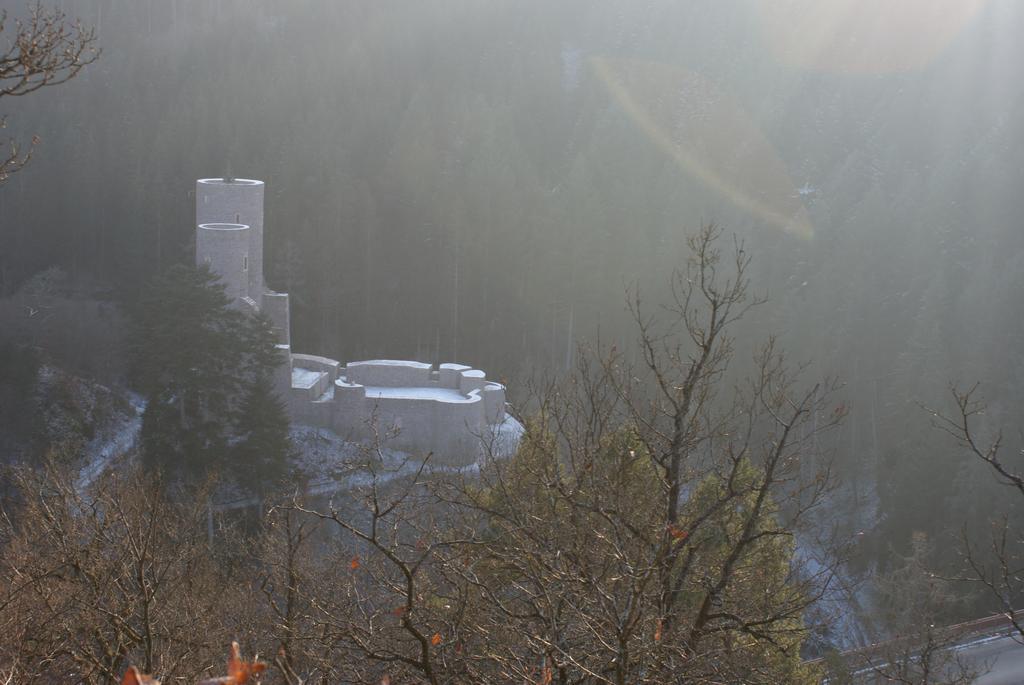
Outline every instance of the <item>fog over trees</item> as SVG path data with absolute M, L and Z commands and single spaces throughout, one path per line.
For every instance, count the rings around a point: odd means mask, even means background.
M 1024 502 L 1017 491 L 1024 401 L 1024 90 L 1024 7 L 1013 0 L 796 0 L 778 5 L 754 0 L 425 0 L 51 0 L 45 7 L 65 12 L 69 34 L 42 32 L 65 58 L 88 65 L 20 98 L 18 87 L 13 30 L 31 20 L 31 7 L 6 0 L 0 52 L 0 121 L 5 122 L 0 160 L 0 461 L 68 461 L 92 439 L 91 421 L 129 411 L 117 388 L 140 391 L 138 373 L 167 387 L 167 423 L 145 434 L 176 441 L 170 455 L 203 436 L 179 431 L 206 419 L 204 399 L 187 418 L 170 407 L 183 376 L 141 351 L 140 321 L 173 347 L 176 332 L 151 298 L 157 277 L 195 280 L 179 266 L 194 263 L 194 179 L 231 174 L 266 181 L 265 274 L 268 287 L 291 294 L 292 349 L 340 359 L 394 358 L 470 364 L 509 384 L 509 399 L 525 414 L 545 415 L 529 381 L 572 382 L 585 358 L 617 379 L 598 359 L 642 369 L 653 349 L 644 322 L 668 323 L 694 235 L 713 223 L 723 255 L 739 245 L 754 307 L 732 325 L 732 363 L 715 376 L 715 388 L 731 389 L 764 372 L 753 359 L 767 338 L 809 386 L 824 383 L 799 437 L 835 485 L 814 512 L 816 532 L 843 547 L 839 586 L 884 577 L 885 590 L 849 592 L 864 632 L 894 630 L 879 605 L 901 577 L 929 597 L 956 597 L 919 610 L 932 622 L 949 623 L 1021 607 L 1021 583 L 984 560 L 1020 560 Z M 237 391 L 197 373 L 195 397 L 212 392 L 226 419 L 204 444 L 233 463 L 287 451 L 279 404 L 264 387 L 265 369 L 244 378 L 211 356 L 205 360 L 239 384 Z M 268 416 L 231 434 L 242 399 Z M 643 425 L 640 398 L 618 389 L 637 404 L 610 413 L 629 425 Z M 204 565 L 210 597 L 228 581 Z M 23 533 L 20 544 L 49 534 L 42 524 Z M 999 435 L 997 470 L 982 462 Z M 270 354 L 267 331 L 248 332 Z M 102 662 L 106 673 L 125 666 L 117 657 Z M 925 578 L 942 575 L 941 593 Z M 182 522 L 203 517 L 181 508 Z M 590 652 L 573 663 L 586 672 Z M 83 391 L 81 377 L 103 385 Z M 66 417 L 59 431 L 46 416 Z M 1006 547 L 990 549 L 1001 531 Z

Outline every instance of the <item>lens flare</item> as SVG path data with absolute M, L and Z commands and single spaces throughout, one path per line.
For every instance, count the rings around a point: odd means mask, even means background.
M 799 200 L 801 196 L 777 152 L 755 121 L 741 106 L 707 79 L 687 69 L 656 62 L 592 57 L 591 62 L 594 71 L 614 99 L 649 140 L 687 172 L 740 208 L 767 223 L 804 238 L 812 237 L 813 230 L 807 210 Z

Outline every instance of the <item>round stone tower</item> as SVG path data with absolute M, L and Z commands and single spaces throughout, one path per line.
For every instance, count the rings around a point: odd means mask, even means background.
M 244 225 L 248 230 L 240 231 L 248 242 L 246 246 L 246 296 L 250 297 L 259 308 L 264 290 L 263 271 L 263 246 L 264 182 L 259 180 L 224 178 L 198 179 L 196 186 L 196 226 L 216 224 Z M 205 258 L 200 246 L 200 239 L 197 235 L 197 264 Z M 237 232 L 230 240 L 240 238 Z M 243 255 L 238 252 L 238 262 Z M 227 283 L 227 274 L 222 275 Z
M 233 223 L 203 223 L 198 225 L 196 237 L 196 257 L 197 265 L 206 265 L 215 273 L 219 275 L 225 287 L 225 293 L 232 300 L 232 305 L 240 308 L 244 307 L 243 298 L 250 297 L 249 283 L 253 260 L 250 253 L 251 237 L 251 227 L 243 224 Z

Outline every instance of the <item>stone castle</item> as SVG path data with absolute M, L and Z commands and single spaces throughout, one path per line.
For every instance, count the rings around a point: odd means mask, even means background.
M 293 422 L 332 430 L 346 440 L 356 442 L 380 439 L 386 447 L 419 454 L 432 453 L 438 462 L 453 465 L 470 464 L 486 451 L 502 456 L 514 451 L 523 427 L 506 412 L 505 386 L 487 380 L 485 372 L 454 363 L 437 365 L 413 361 L 385 360 L 354 361 L 346 364 L 322 357 L 291 352 L 288 295 L 267 289 L 263 277 L 264 182 L 255 179 L 207 178 L 196 182 L 196 262 L 218 274 L 234 307 L 251 313 L 262 312 L 271 320 L 284 361 L 275 378 L 276 389 L 286 403 Z

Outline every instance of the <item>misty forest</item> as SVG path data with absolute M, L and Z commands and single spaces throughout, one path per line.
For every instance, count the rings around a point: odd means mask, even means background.
M 1024 7 L 1013 0 L 418 0 L 0 0 L 0 683 L 450 684 L 887 683 L 930 685 L 1024 683 L 1024 326 L 1024 142 Z

